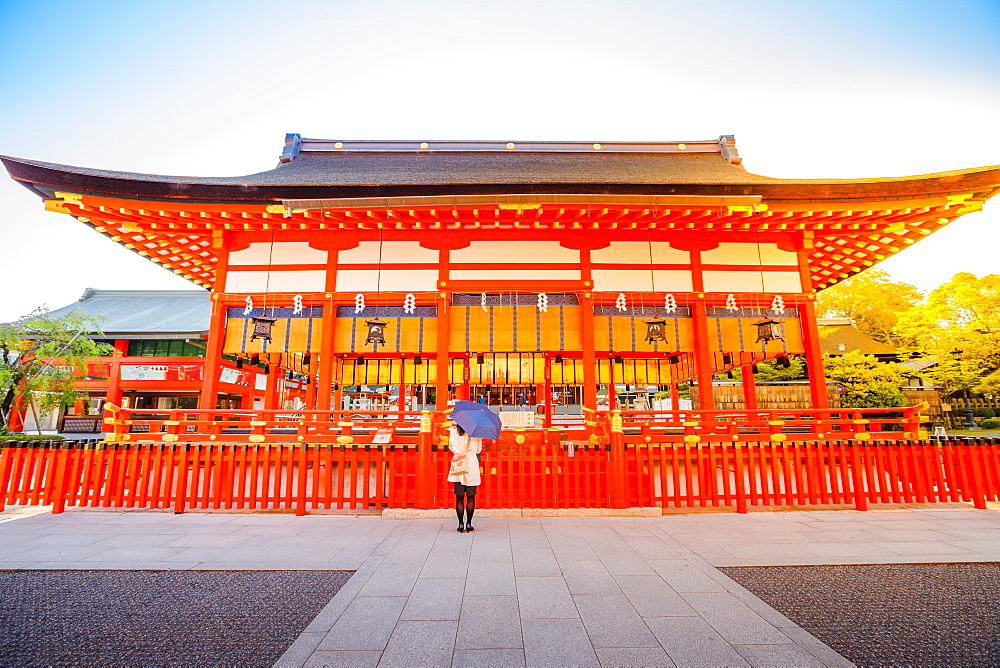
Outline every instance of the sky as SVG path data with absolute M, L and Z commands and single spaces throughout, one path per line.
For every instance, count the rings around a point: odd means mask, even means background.
M 217 0 L 129 1 L 0 0 L 0 154 L 78 166 L 170 175 L 233 176 L 275 167 L 286 131 L 326 139 L 663 141 L 709 139 L 733 133 L 746 170 L 777 178 L 844 178 L 911 175 L 1000 164 L 1000 0 L 614 0 L 510 0 L 236 1 Z M 55 309 L 76 301 L 86 289 L 198 289 L 194 285 L 122 248 L 65 214 L 45 212 L 41 200 L 0 173 L 0 322 L 14 319 L 42 305 Z M 1000 197 L 878 266 L 927 292 L 958 272 L 1000 273 Z

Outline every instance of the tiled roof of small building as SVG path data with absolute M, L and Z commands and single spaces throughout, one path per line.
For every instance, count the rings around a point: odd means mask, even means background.
M 821 321 L 817 322 L 819 326 L 820 346 L 823 354 L 840 355 L 856 350 L 864 354 L 883 356 L 896 354 L 897 350 L 893 347 L 876 340 L 860 330 L 850 321 L 839 320 L 829 321 Z
M 108 338 L 178 338 L 199 337 L 208 332 L 211 308 L 209 294 L 204 291 L 163 291 L 99 290 L 88 288 L 78 302 L 50 311 L 49 316 L 57 317 L 81 311 L 87 315 L 104 319 L 99 326 Z

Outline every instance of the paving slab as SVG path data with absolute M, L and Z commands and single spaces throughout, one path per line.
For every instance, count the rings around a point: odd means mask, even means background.
M 517 606 L 517 596 L 465 596 L 463 603 L 455 649 L 508 649 L 523 648 L 520 619 Z
M 522 627 L 526 665 L 543 667 L 554 666 L 601 666 L 584 624 L 578 619 L 522 619 Z
M 479 517 L 473 534 L 458 534 L 449 515 L 441 519 L 388 520 L 362 515 L 296 517 L 286 513 L 184 513 L 105 510 L 68 512 L 61 515 L 0 512 L 0 568 L 26 569 L 281 570 L 352 570 L 356 571 L 290 647 L 278 665 L 548 665 L 571 662 L 580 665 L 851 665 L 845 658 L 721 572 L 716 567 L 751 566 L 976 562 L 1000 562 L 1000 512 L 959 506 L 929 510 L 925 506 L 909 509 L 754 512 L 744 516 L 715 512 L 642 517 Z

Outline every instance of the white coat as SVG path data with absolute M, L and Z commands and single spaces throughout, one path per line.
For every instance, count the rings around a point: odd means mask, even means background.
M 460 476 L 448 475 L 448 482 L 457 482 L 467 486 L 478 486 L 481 481 L 479 462 L 476 456 L 482 451 L 482 439 L 458 434 L 456 427 L 452 426 L 449 431 L 449 449 L 452 454 L 452 460 L 458 460 L 465 459 L 467 472 Z

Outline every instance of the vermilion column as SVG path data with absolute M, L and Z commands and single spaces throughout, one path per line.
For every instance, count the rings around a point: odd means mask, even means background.
M 753 371 L 753 365 L 745 365 L 741 367 L 742 386 L 744 402 L 744 406 L 746 410 L 756 410 L 758 406 L 756 391 L 755 377 Z
M 199 408 L 213 410 L 217 407 L 219 386 L 219 370 L 226 329 L 226 308 L 218 294 L 214 293 L 212 297 L 212 312 L 210 322 L 209 336 L 206 348 L 204 373 L 199 404 Z
M 324 306 L 322 331 L 319 358 L 319 365 L 317 377 L 316 410 L 329 410 L 331 406 L 331 391 L 333 380 L 335 359 L 334 350 L 337 310 L 332 294 L 328 294 L 328 299 Z M 332 408 L 339 409 L 339 404 Z
M 275 365 L 270 365 L 270 372 L 267 376 L 266 383 L 266 388 L 264 398 L 264 410 L 276 410 L 280 408 L 279 395 L 279 384 L 280 376 L 282 372 L 279 367 Z
M 700 299 L 692 304 L 692 314 L 695 344 L 695 374 L 698 386 L 699 410 L 714 410 L 714 392 L 712 378 L 711 352 L 709 346 L 707 312 L 705 302 Z
M 593 301 L 589 292 L 579 295 L 581 314 L 581 330 L 583 377 L 583 406 L 596 411 L 597 403 L 597 375 L 594 332 L 594 316 Z
M 105 400 L 107 403 L 111 403 L 121 408 L 122 392 L 120 388 L 121 374 L 121 365 L 119 360 L 109 360 L 109 367 L 108 383 Z
M 436 369 L 437 373 L 436 382 L 436 410 L 442 410 L 447 409 L 449 377 L 449 352 L 451 323 L 451 317 L 449 305 L 449 297 L 447 292 L 439 292 L 436 300 L 437 306 Z
M 799 305 L 799 320 L 802 332 L 809 379 L 811 400 L 814 408 L 829 408 L 829 399 L 826 386 L 826 380 L 816 318 L 815 305 L 811 299 Z

